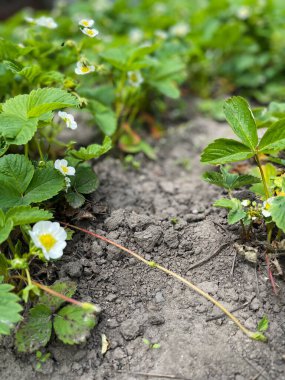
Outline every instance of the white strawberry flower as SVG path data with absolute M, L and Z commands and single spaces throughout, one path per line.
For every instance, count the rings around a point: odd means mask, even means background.
M 68 166 L 68 164 L 67 160 L 63 159 L 57 159 L 54 164 L 54 168 L 58 170 L 65 176 L 74 176 L 75 174 L 75 168 L 71 166 Z
M 143 31 L 137 28 L 134 28 L 130 30 L 129 37 L 131 42 L 135 43 L 139 43 L 143 39 L 144 35 Z
M 31 17 L 25 17 L 25 21 L 29 23 L 35 23 L 35 19 Z
M 84 27 L 81 31 L 86 35 L 92 38 L 98 35 L 99 33 L 99 31 L 95 29 L 85 27 L 85 29 Z
M 129 84 L 134 87 L 138 87 L 142 84 L 144 80 L 140 72 L 141 71 L 130 71 L 127 73 L 128 75 Z
M 187 23 L 183 22 L 181 22 L 177 24 L 172 26 L 170 29 L 170 34 L 177 37 L 182 37 L 186 36 L 189 32 L 190 31 L 190 27 Z
M 58 115 L 66 124 L 67 128 L 74 130 L 77 128 L 77 124 L 72 114 L 69 114 L 65 112 L 60 111 L 59 110 Z
M 63 250 L 66 246 L 67 232 L 60 226 L 59 222 L 41 221 L 36 223 L 31 231 L 29 231 L 32 240 L 36 247 L 41 249 L 44 255 L 47 260 L 52 259 L 56 259 L 60 258 L 63 254 Z
M 79 21 L 79 25 L 84 27 L 85 28 L 90 28 L 94 25 L 95 21 L 91 19 L 82 19 Z
M 266 218 L 271 216 L 270 208 L 271 208 L 274 198 L 275 197 L 270 197 L 272 198 L 268 198 L 267 200 L 263 202 L 262 213 L 265 218 L 266 216 Z
M 35 23 L 40 26 L 45 27 L 50 29 L 54 29 L 57 28 L 58 24 L 54 21 L 54 19 L 50 17 L 43 16 L 36 19 L 35 18 Z
M 168 35 L 167 32 L 166 32 L 162 30 L 156 30 L 154 33 L 155 36 L 159 38 L 164 40 L 167 39 Z
M 75 69 L 75 73 L 78 75 L 83 75 L 88 74 L 95 71 L 95 67 L 92 65 L 88 65 L 84 64 L 81 62 L 77 62 L 77 67 Z
M 238 9 L 237 13 L 237 17 L 241 20 L 246 20 L 250 15 L 251 11 L 249 7 L 247 6 L 242 6 Z

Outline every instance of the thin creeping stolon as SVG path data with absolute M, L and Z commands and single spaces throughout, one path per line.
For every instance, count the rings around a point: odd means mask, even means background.
M 241 324 L 241 323 L 235 316 L 216 300 L 211 296 L 186 279 L 174 272 L 153 261 L 149 261 L 145 259 L 141 256 L 135 252 L 103 236 L 97 234 L 93 232 L 87 230 L 65 222 L 61 222 L 61 224 L 74 229 L 81 231 L 116 247 L 126 252 L 140 261 L 152 268 L 157 269 L 175 278 L 186 285 L 216 306 L 236 324 L 242 332 L 250 338 L 254 340 L 258 340 L 263 342 L 267 342 L 267 338 L 262 333 L 258 332 L 254 332 L 249 330 Z

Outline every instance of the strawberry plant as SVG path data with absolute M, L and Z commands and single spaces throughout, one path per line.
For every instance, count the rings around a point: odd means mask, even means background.
M 228 198 L 221 198 L 215 202 L 214 206 L 221 207 L 229 210 L 228 217 L 229 224 L 242 223 L 244 234 L 247 238 L 252 234 L 252 225 L 265 225 L 267 229 L 267 243 L 272 244 L 272 238 L 280 240 L 285 230 L 285 183 L 283 171 L 268 163 L 263 166 L 262 161 L 271 160 L 282 164 L 282 160 L 278 158 L 278 154 L 285 149 L 285 119 L 280 119 L 271 123 L 261 138 L 258 137 L 257 123 L 249 106 L 245 99 L 241 97 L 233 97 L 225 101 L 224 108 L 225 116 L 237 139 L 218 139 L 209 144 L 202 153 L 201 162 L 220 166 L 220 172 L 205 172 L 204 179 L 208 182 L 224 188 L 228 191 Z M 257 167 L 252 169 L 254 176 L 247 174 L 239 175 L 228 171 L 223 165 L 249 159 L 253 159 Z M 249 189 L 253 192 L 251 200 L 247 199 L 243 200 L 234 197 L 233 190 L 248 185 L 252 185 Z
M 74 207 L 78 207 L 85 202 L 84 194 L 88 194 L 97 188 L 98 180 L 87 161 L 99 157 L 111 148 L 111 140 L 107 136 L 102 145 L 94 144 L 76 150 L 75 143 L 61 143 L 57 137 L 62 128 L 61 118 L 65 121 L 67 128 L 76 129 L 77 123 L 71 114 L 61 111 L 55 114 L 59 110 L 78 107 L 79 103 L 75 96 L 62 89 L 49 87 L 33 90 L 28 94 L 18 95 L 9 99 L 2 104 L 0 116 L 0 130 L 2 142 L 0 162 L 0 237 L 1 251 L 0 256 L 1 294 L 2 292 L 0 334 L 9 334 L 13 325 L 21 320 L 22 303 L 36 302 L 35 306 L 29 310 L 27 318 L 21 324 L 16 335 L 16 345 L 20 351 L 34 351 L 48 343 L 51 335 L 53 321 L 55 333 L 64 342 L 70 344 L 80 343 L 88 336 L 90 329 L 96 324 L 96 316 L 99 310 L 96 306 L 70 299 L 76 289 L 74 284 L 61 283 L 50 287 L 45 286 L 32 279 L 33 261 L 43 263 L 60 258 L 69 238 L 68 233 L 59 223 L 50 221 L 53 217 L 53 207 L 64 199 Z M 53 160 L 59 143 L 61 148 L 61 159 Z M 62 303 L 66 301 L 72 304 L 58 310 Z M 52 294 L 53 298 L 42 295 L 42 291 Z M 18 295 L 11 293 L 13 287 Z

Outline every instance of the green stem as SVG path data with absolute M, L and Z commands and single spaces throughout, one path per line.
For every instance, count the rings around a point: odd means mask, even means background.
M 262 167 L 258 154 L 256 154 L 255 157 L 256 162 L 260 171 L 261 176 L 263 184 L 266 197 L 267 200 L 270 197 L 268 187 L 266 181 L 266 180 L 263 169 L 262 168 Z
M 10 237 L 8 237 L 7 242 L 8 244 L 10 249 L 14 255 L 15 257 L 16 253 L 16 250 L 14 245 Z
M 281 240 L 282 234 L 283 231 L 280 229 L 278 229 L 278 232 L 276 236 L 276 240 L 279 241 Z
M 38 150 L 41 160 L 44 161 L 44 158 L 40 144 L 39 138 L 37 137 L 36 136 L 35 140 Z
M 271 244 L 272 234 L 274 226 L 274 223 L 269 223 L 267 226 L 267 241 L 270 245 Z
M 32 284 L 32 282 L 29 271 L 28 269 L 25 269 L 25 271 L 27 278 L 28 285 L 31 286 Z
M 27 142 L 24 146 L 24 153 L 26 158 L 28 158 L 29 153 L 29 149 L 28 144 Z

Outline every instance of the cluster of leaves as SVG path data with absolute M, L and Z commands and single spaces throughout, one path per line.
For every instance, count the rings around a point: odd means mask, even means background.
M 225 188 L 228 192 L 229 197 L 220 199 L 214 203 L 215 206 L 229 209 L 228 220 L 229 224 L 240 222 L 250 230 L 253 224 L 265 223 L 268 227 L 270 241 L 274 225 L 280 230 L 279 234 L 285 231 L 285 184 L 284 171 L 280 165 L 284 164 L 282 159 L 278 158 L 278 154 L 285 149 L 285 118 L 271 120 L 272 112 L 270 108 L 265 118 L 268 122 L 262 124 L 263 128 L 266 124 L 267 128 L 261 139 L 258 137 L 257 128 L 258 123 L 245 99 L 241 97 L 233 97 L 224 102 L 224 111 L 228 123 L 239 140 L 220 138 L 209 144 L 202 153 L 201 162 L 220 166 L 220 172 L 205 172 L 204 179 L 210 183 Z M 223 165 L 252 158 L 256 159 L 257 167 L 251 169 L 251 174 L 241 174 L 231 173 Z M 247 185 L 251 185 L 250 189 L 253 193 L 251 199 L 242 201 L 233 196 L 233 190 Z M 278 168 L 270 163 L 262 165 L 261 161 L 270 160 L 279 164 Z
M 19 94 L 37 87 L 53 86 L 73 92 L 84 109 L 85 118 L 104 136 L 111 136 L 121 149 L 130 153 L 142 151 L 151 158 L 156 157 L 150 146 L 132 129 L 148 119 L 143 115 L 150 112 L 158 115 L 164 105 L 161 100 L 164 96 L 176 99 L 180 96 L 179 85 L 185 78 L 185 60 L 183 56 L 173 54 L 173 48 L 169 47 L 164 39 L 154 35 L 137 40 L 130 37 L 128 27 L 124 32 L 113 27 L 111 34 L 109 25 L 115 13 L 118 26 L 122 23 L 118 16 L 124 4 L 110 4 L 112 9 L 107 6 L 100 12 L 100 4 L 95 4 L 96 11 L 94 13 L 94 2 L 76 2 L 67 7 L 58 6 L 54 11 L 57 27 L 50 29 L 24 21 L 30 15 L 25 11 L 8 20 L 0 26 L 0 31 L 3 38 L 0 42 L 0 57 L 3 61 L 0 65 L 0 92 L 6 97 L 13 89 L 13 95 Z M 78 23 L 81 18 L 87 18 L 96 13 L 96 27 L 99 31 L 98 37 L 90 38 L 81 32 Z M 95 72 L 78 77 L 74 70 L 78 62 L 84 65 L 93 65 Z M 140 115 L 141 121 L 137 123 Z
M 89 336 L 90 330 L 97 324 L 97 319 L 92 310 L 85 309 L 74 305 L 70 305 L 61 307 L 64 302 L 61 298 L 57 298 L 48 294 L 44 294 L 39 297 L 35 306 L 30 309 L 26 318 L 20 325 L 16 333 L 16 345 L 19 352 L 33 352 L 45 346 L 49 342 L 53 329 L 58 339 L 64 343 L 72 345 L 82 343 Z M 70 281 L 68 282 L 57 282 L 49 288 L 68 297 L 72 297 L 76 290 L 76 283 Z
M 83 2 L 76 2 L 66 11 L 71 18 L 75 14 L 83 14 L 95 12 L 104 32 L 109 34 L 111 43 L 118 46 L 128 43 L 133 39 L 137 44 L 154 39 L 163 39 L 164 47 L 159 56 L 180 56 L 187 65 L 187 82 L 192 90 L 203 96 L 208 97 L 212 95 L 221 96 L 239 90 L 246 96 L 255 97 L 258 101 L 266 103 L 273 99 L 280 100 L 284 98 L 284 41 L 282 37 L 284 33 L 284 25 L 285 5 L 283 1 L 277 0 L 266 1 L 262 0 L 207 0 L 191 3 L 187 0 L 179 0 L 174 2 L 170 0 L 159 1 L 145 0 L 133 3 L 127 0 L 109 1 L 97 1 L 90 0 Z
M 111 148 L 111 140 L 107 136 L 102 145 L 94 144 L 76 149 L 71 145 L 62 144 L 61 154 L 76 168 L 74 177 L 67 183 L 66 178 L 55 166 L 52 158 L 55 154 L 54 111 L 68 107 L 78 107 L 78 101 L 76 97 L 64 90 L 56 88 L 41 88 L 24 95 L 18 95 L 9 99 L 1 105 L 0 122 L 0 132 L 3 144 L 0 156 L 0 242 L 1 246 L 0 261 L 1 285 L 0 283 L 1 303 L 0 334 L 9 334 L 13 325 L 21 320 L 21 299 L 25 302 L 32 301 L 39 297 L 36 306 L 29 310 L 26 318 L 18 330 L 16 336 L 16 343 L 19 351 L 33 351 L 43 346 L 49 341 L 53 325 L 55 333 L 64 343 L 73 344 L 82 342 L 96 323 L 96 319 L 93 308 L 87 305 L 87 308 L 71 305 L 58 310 L 65 299 L 42 295 L 38 287 L 30 278 L 31 258 L 47 261 L 39 248 L 35 247 L 29 233 L 32 224 L 53 219 L 52 210 L 58 201 L 64 198 L 74 207 L 80 207 L 85 201 L 83 194 L 88 194 L 98 187 L 98 179 L 87 161 L 99 157 Z M 51 289 L 61 293 L 61 295 L 71 297 L 77 288 L 72 284 L 62 283 L 54 285 Z M 18 295 L 12 293 L 13 285 Z

